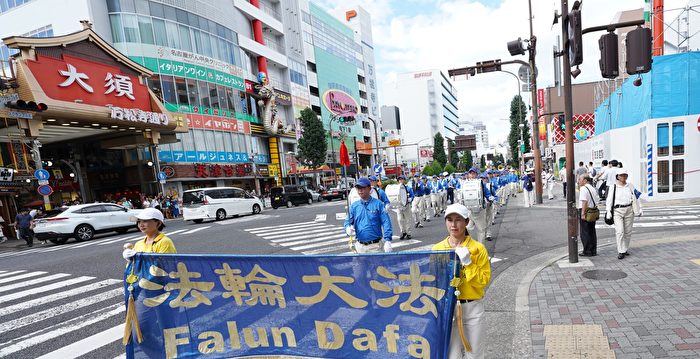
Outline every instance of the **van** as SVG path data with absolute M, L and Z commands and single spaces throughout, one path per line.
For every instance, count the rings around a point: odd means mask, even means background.
M 313 199 L 312 194 L 303 187 L 294 185 L 286 185 L 284 186 L 277 186 L 270 189 L 271 204 L 274 210 L 284 205 L 285 205 L 289 208 L 300 203 L 304 203 L 313 204 Z
M 201 223 L 204 219 L 222 220 L 228 217 L 240 215 L 248 213 L 257 214 L 261 212 L 263 205 L 260 199 L 247 193 L 243 189 L 235 187 L 215 187 L 211 188 L 204 188 L 184 191 L 182 199 L 183 203 L 182 210 L 184 220 L 190 220 L 196 223 Z

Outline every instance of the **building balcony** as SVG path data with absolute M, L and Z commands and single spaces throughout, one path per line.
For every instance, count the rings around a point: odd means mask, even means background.
M 280 66 L 284 68 L 288 68 L 288 63 L 286 55 L 279 52 L 270 47 L 261 44 L 252 39 L 248 38 L 244 36 L 239 36 L 239 46 L 245 50 L 255 55 L 264 57 Z
M 274 17 L 274 14 L 272 15 L 265 11 L 265 7 L 270 7 L 267 5 L 261 7 L 263 8 L 258 8 L 252 5 L 246 0 L 234 0 L 234 6 L 242 12 L 248 19 L 253 20 L 259 20 L 268 28 L 280 35 L 284 35 L 284 27 L 281 21 Z M 271 11 L 274 13 L 274 10 Z

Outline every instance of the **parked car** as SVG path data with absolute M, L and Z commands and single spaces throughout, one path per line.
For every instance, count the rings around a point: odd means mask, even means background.
M 247 193 L 243 189 L 235 187 L 211 187 L 184 191 L 182 199 L 182 212 L 184 220 L 190 220 L 196 223 L 201 223 L 204 219 L 222 220 L 230 216 L 235 216 L 248 213 L 257 214 L 261 212 L 263 205 L 262 201 L 257 197 Z
M 312 200 L 315 202 L 321 202 L 322 200 L 321 196 L 319 192 L 313 189 L 306 187 L 307 191 L 312 194 Z
M 56 244 L 63 244 L 70 238 L 75 238 L 78 242 L 92 239 L 96 233 L 115 231 L 119 233 L 125 233 L 130 229 L 137 228 L 135 222 L 130 221 L 130 218 L 141 211 L 140 209 L 128 209 L 122 206 L 110 203 L 90 203 L 61 208 L 47 212 L 45 217 L 35 220 L 34 234 L 38 240 L 48 240 Z
M 284 205 L 290 208 L 294 205 L 304 203 L 313 204 L 313 199 L 312 194 L 303 187 L 294 185 L 287 185 L 283 186 L 275 186 L 270 189 L 271 204 L 274 210 Z
M 342 187 L 334 187 L 322 192 L 321 197 L 323 199 L 328 200 L 326 201 L 331 201 L 334 199 L 340 199 L 345 200 L 346 196 L 345 192 L 346 190 L 344 186 L 340 186 Z

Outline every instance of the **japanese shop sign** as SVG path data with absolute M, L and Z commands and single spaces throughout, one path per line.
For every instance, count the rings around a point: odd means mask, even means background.
M 157 48 L 158 59 L 168 59 L 191 64 L 198 65 L 210 68 L 242 78 L 245 77 L 244 70 L 241 68 L 203 55 L 175 49 L 169 49 L 161 47 Z
M 142 58 L 138 57 L 129 57 L 139 63 L 143 63 L 145 67 L 157 73 L 171 75 L 185 78 L 196 79 L 230 87 L 240 90 L 245 90 L 244 86 L 244 82 L 242 78 L 225 72 L 219 71 L 205 67 L 192 64 L 164 59 L 159 59 L 146 57 Z
M 90 61 L 64 54 L 60 59 L 37 55 L 37 61 L 27 60 L 28 66 L 40 84 L 47 96 L 53 99 L 70 102 L 79 101 L 84 104 L 103 106 L 110 105 L 125 108 L 136 108 L 147 111 L 152 110 L 149 96 L 146 86 L 140 83 L 138 78 L 122 73 L 120 68 Z
M 138 122 L 159 125 L 167 125 L 169 122 L 169 117 L 167 114 L 144 111 L 137 109 L 126 109 L 114 106 L 110 106 L 111 111 L 110 118 L 121 121 Z
M 177 357 L 198 358 L 202 357 L 293 356 L 324 358 L 446 358 L 455 301 L 454 290 L 449 287 L 453 265 L 451 252 L 411 253 L 352 256 L 227 256 L 138 254 L 125 271 L 125 279 L 132 273 L 138 277 L 133 290 L 136 313 L 143 336 L 141 344 L 132 339 L 126 349 L 127 358 Z
M 339 116 L 353 116 L 357 115 L 359 108 L 358 104 L 350 94 L 339 90 L 328 90 L 322 95 L 323 103 L 326 108 L 332 113 Z

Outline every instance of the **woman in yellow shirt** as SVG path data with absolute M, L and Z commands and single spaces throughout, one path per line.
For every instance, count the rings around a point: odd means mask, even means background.
M 140 231 L 145 234 L 144 238 L 136 242 L 133 246 L 130 244 L 125 244 L 125 248 L 123 252 L 123 256 L 125 260 L 130 260 L 137 252 L 150 253 L 176 253 L 176 249 L 171 239 L 161 232 L 164 227 L 164 217 L 161 211 L 154 208 L 147 208 L 130 219 L 136 223 Z
M 458 320 L 453 320 L 449 351 L 449 359 L 466 358 L 484 358 L 484 352 L 481 340 L 484 336 L 483 318 L 484 306 L 482 301 L 485 287 L 489 284 L 491 275 L 488 253 L 484 245 L 472 239 L 467 230 L 469 222 L 470 212 L 463 204 L 454 204 L 447 207 L 445 214 L 445 221 L 449 236 L 433 246 L 431 250 L 454 250 L 460 261 L 458 295 L 462 308 L 462 324 L 465 335 L 471 347 L 471 352 L 464 352 L 464 348 L 459 336 Z

